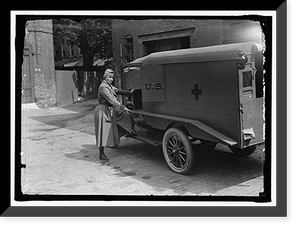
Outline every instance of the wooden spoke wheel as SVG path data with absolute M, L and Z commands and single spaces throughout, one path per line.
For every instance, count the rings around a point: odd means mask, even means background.
M 169 167 L 175 172 L 181 174 L 186 174 L 192 167 L 194 159 L 194 157 L 192 145 L 188 137 L 182 130 L 175 128 L 169 128 L 165 133 L 163 137 L 163 141 L 162 145 L 163 149 L 163 153 L 166 161 Z

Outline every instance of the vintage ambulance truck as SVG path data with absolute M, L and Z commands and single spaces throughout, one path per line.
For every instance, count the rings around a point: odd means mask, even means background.
M 168 166 L 177 173 L 187 174 L 193 165 L 194 155 L 192 143 L 196 141 L 212 149 L 219 143 L 227 145 L 233 153 L 246 156 L 252 154 L 255 150 L 257 145 L 264 142 L 263 97 L 263 57 L 261 45 L 249 42 L 198 48 L 194 48 L 153 53 L 142 58 L 137 59 L 129 64 L 140 65 L 141 89 L 132 96 L 132 108 L 137 122 L 143 128 L 143 132 L 133 138 L 157 145 L 162 145 L 163 153 Z

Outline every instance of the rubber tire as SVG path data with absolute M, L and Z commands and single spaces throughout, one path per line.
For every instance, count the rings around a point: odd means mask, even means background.
M 162 145 L 164 157 L 167 163 L 171 170 L 179 174 L 187 174 L 190 170 L 191 169 L 194 162 L 194 157 L 193 148 L 191 143 L 187 135 L 181 130 L 177 128 L 169 128 L 165 133 L 163 137 L 163 140 Z M 170 159 L 169 155 L 171 154 L 167 151 L 169 144 L 168 146 L 168 142 L 172 136 L 176 136 L 180 141 L 184 147 L 185 149 L 185 159 L 184 166 L 182 167 L 178 167 L 172 163 L 172 159 Z
M 241 156 L 249 156 L 256 150 L 256 146 L 252 146 L 242 149 L 237 148 L 232 146 L 228 146 L 231 151 L 235 154 Z

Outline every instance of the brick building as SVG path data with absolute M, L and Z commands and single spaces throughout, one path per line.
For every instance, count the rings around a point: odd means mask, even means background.
M 123 71 L 127 64 L 137 58 L 142 57 L 154 52 L 178 49 L 201 47 L 216 45 L 249 41 L 263 42 L 263 36 L 259 22 L 248 20 L 205 20 L 183 19 L 156 19 L 134 20 L 126 20 L 118 19 L 112 21 L 112 33 L 115 77 L 115 85 L 119 87 L 127 88 L 140 88 L 140 81 L 138 68 L 125 69 L 125 73 Z
M 25 92 L 22 99 L 22 102 L 36 102 L 39 106 L 43 107 L 56 106 L 56 93 L 55 70 L 54 62 L 53 43 L 53 37 L 52 20 L 34 20 L 32 21 L 27 21 L 26 27 L 25 44 L 24 51 L 27 47 L 28 52 L 24 52 L 24 62 L 22 68 L 22 88 Z
M 25 30 L 22 71 L 22 103 L 35 103 L 40 107 L 48 107 L 59 106 L 72 103 L 78 100 L 78 95 L 91 98 L 96 97 L 100 78 L 104 71 L 105 60 L 95 57 L 94 66 L 93 70 L 89 71 L 81 71 L 83 62 L 80 50 L 77 46 L 72 46 L 62 43 L 58 40 L 53 38 L 53 23 L 51 19 L 48 20 L 30 20 L 26 22 Z M 63 65 L 68 68 L 55 69 L 55 63 L 60 67 Z

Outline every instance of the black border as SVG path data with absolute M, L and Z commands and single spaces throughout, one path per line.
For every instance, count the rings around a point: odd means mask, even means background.
M 277 100 L 277 119 L 276 123 L 277 127 L 277 139 L 282 140 L 276 144 L 277 164 L 277 174 L 276 193 L 277 195 L 276 206 L 272 207 L 264 206 L 258 207 L 254 206 L 250 207 L 216 206 L 218 207 L 206 206 L 201 207 L 183 206 L 168 206 L 140 207 L 135 206 L 117 207 L 39 207 L 32 207 L 28 206 L 22 207 L 18 207 L 10 206 L 10 191 L 3 195 L 8 198 L 3 211 L 2 216 L 99 216 L 106 217 L 113 216 L 117 217 L 121 216 L 125 217 L 134 216 L 138 217 L 151 216 L 191 216 L 216 216 L 237 216 L 241 217 L 246 216 L 287 216 L 287 170 L 286 139 L 287 135 L 286 130 L 286 97 L 287 93 L 286 89 L 287 83 L 286 73 L 287 73 L 286 63 L 287 57 L 286 53 L 287 43 L 286 36 L 287 4 L 285 0 L 281 6 L 276 9 L 277 25 L 277 32 L 276 36 L 277 40 L 276 47 L 277 63 L 282 63 L 276 67 L 277 75 L 277 94 L 281 93 Z M 77 200 L 76 197 L 67 196 L 65 197 L 60 197 L 60 200 Z M 36 196 L 34 200 L 45 200 L 45 197 Z M 102 197 L 106 200 L 116 200 L 115 197 Z M 17 196 L 18 200 L 27 200 L 25 195 L 21 198 Z M 16 120 L 16 127 L 21 124 Z M 20 61 L 16 56 L 16 63 Z M 16 134 L 16 141 L 20 134 Z M 16 45 L 19 44 L 16 37 Z M 15 177 L 16 181 L 21 178 Z M 271 133 L 267 131 L 267 135 L 270 135 Z M 257 202 L 263 202 L 263 199 Z M 271 94 L 270 90 L 267 94 Z M 11 164 L 8 159 L 9 166 Z M 211 200 L 219 200 L 215 198 Z M 15 152 L 18 152 L 18 147 Z M 270 165 L 265 166 L 270 168 Z M 56 200 L 52 198 L 50 200 Z
M 257 202 L 271 202 L 271 177 L 270 173 L 271 159 L 271 125 L 268 131 L 266 134 L 266 160 L 264 166 L 264 191 L 259 194 L 259 196 L 178 196 L 174 195 L 170 196 L 161 196 L 141 195 L 137 196 L 127 195 L 42 195 L 38 194 L 34 195 L 26 195 L 22 193 L 20 184 L 21 166 L 22 168 L 19 155 L 15 155 L 16 168 L 15 169 L 15 201 L 31 201 L 35 200 L 44 201 L 71 201 L 69 200 L 86 201 L 100 200 L 107 201 L 234 201 Z M 125 17 L 113 16 L 112 19 L 121 18 L 122 20 L 127 19 L 133 20 L 164 19 L 185 19 L 208 20 L 208 19 L 227 20 L 233 19 L 234 20 L 254 20 L 259 22 L 265 35 L 266 44 L 267 50 L 263 53 L 266 58 L 265 68 L 267 71 L 265 78 L 267 86 L 272 86 L 271 81 L 272 77 L 271 73 L 272 53 L 272 28 L 273 20 L 271 16 L 249 15 L 242 15 L 240 16 L 200 16 L 196 17 L 188 16 L 127 16 Z M 59 18 L 63 17 L 70 18 L 74 20 L 80 20 L 86 18 L 96 17 L 99 18 L 99 16 L 92 15 L 82 16 L 62 16 L 64 15 L 55 16 L 46 14 L 48 15 L 31 16 L 25 15 L 16 15 L 16 36 L 17 40 L 16 45 L 17 49 L 16 52 L 18 60 L 22 60 L 24 42 L 23 37 L 25 29 L 25 24 L 27 20 L 47 19 Z M 266 87 L 266 106 L 267 110 L 266 117 L 266 123 L 271 124 L 271 87 Z M 21 63 L 18 63 L 17 70 L 17 76 L 21 76 Z M 17 126 L 16 134 L 20 134 L 21 130 L 19 126 Z M 21 82 L 18 77 L 17 79 L 17 85 L 22 83 Z M 19 147 L 21 146 L 17 146 L 18 152 L 20 152 Z M 22 103 L 17 101 L 16 104 L 20 104 Z M 22 137 L 17 136 L 17 140 Z M 16 97 L 21 99 L 21 96 Z M 18 118 L 22 119 L 19 115 Z M 22 123 L 19 119 L 18 122 Z M 19 93 L 17 89 L 17 94 Z

